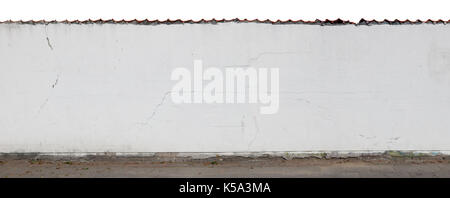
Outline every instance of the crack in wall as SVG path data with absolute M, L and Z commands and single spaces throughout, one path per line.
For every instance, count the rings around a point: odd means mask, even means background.
M 41 105 L 40 105 L 36 115 L 37 117 L 45 107 L 47 104 L 50 98 L 50 97 L 49 95 Z M 60 75 L 58 74 L 57 74 L 55 82 L 51 85 L 51 87 L 53 90 L 56 86 L 58 84 Z
M 44 102 L 40 105 L 38 111 L 37 110 L 36 116 L 38 116 L 47 104 L 49 100 L 49 98 L 46 98 Z
M 47 44 L 51 50 L 53 50 L 53 46 L 52 46 L 48 37 L 47 38 L 46 36 Z
M 298 54 L 295 52 L 288 52 L 290 51 L 284 52 L 272 52 L 268 51 L 270 52 L 263 52 L 258 54 L 254 57 L 249 58 L 248 61 L 248 65 L 249 65 L 253 62 L 258 61 L 261 57 L 269 55 L 281 55 Z
M 240 125 L 241 129 L 241 132 L 244 133 L 245 133 L 245 115 L 243 115 L 241 121 L 241 127 Z
M 249 142 L 248 147 L 249 150 L 250 148 L 256 139 L 260 131 L 258 122 L 257 121 L 256 116 L 253 116 L 253 117 L 255 128 L 256 129 L 255 132 L 253 139 Z
M 283 52 L 273 52 L 267 51 L 269 52 L 263 52 L 256 54 L 256 56 L 248 58 L 247 63 L 248 64 L 241 64 L 231 65 L 227 65 L 223 66 L 224 68 L 233 67 L 250 67 L 253 63 L 258 61 L 258 60 L 264 56 L 271 55 L 287 55 L 298 54 L 298 52 L 289 52 L 291 51 Z
M 54 88 L 55 88 L 55 87 L 58 83 L 59 79 L 59 75 L 58 73 L 55 81 L 52 85 L 51 87 Z
M 160 103 L 157 104 L 153 109 L 152 113 L 147 119 L 145 123 L 145 125 L 148 125 L 154 117 L 156 115 L 157 111 L 164 103 L 167 97 L 171 92 L 172 91 L 169 91 L 165 93 L 162 98 Z
M 48 36 L 47 27 L 48 24 L 46 24 L 45 27 L 45 31 L 46 39 L 48 47 L 52 50 L 54 49 L 52 45 Z

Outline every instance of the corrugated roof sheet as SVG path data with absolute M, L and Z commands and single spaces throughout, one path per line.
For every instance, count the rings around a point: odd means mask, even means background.
M 0 22 L 0 23 L 29 24 L 53 24 L 57 23 L 70 24 L 125 24 L 148 25 L 154 25 L 165 24 L 169 25 L 174 24 L 207 24 L 228 23 L 232 22 L 237 23 L 254 23 L 277 24 L 297 24 L 322 25 L 381 25 L 386 24 L 393 25 L 416 24 L 446 24 L 450 23 L 450 20 L 428 20 L 424 21 L 418 20 L 413 21 L 407 20 L 402 21 L 400 20 L 388 20 L 386 19 L 382 21 L 372 20 L 368 20 L 362 19 L 357 23 L 346 20 L 337 19 L 335 20 L 318 20 L 313 21 L 295 20 L 284 20 L 286 21 L 279 20 L 275 21 L 269 20 L 262 20 L 254 19 L 256 20 L 239 19 L 237 18 L 228 20 L 224 19 L 218 20 L 217 19 L 207 20 L 204 19 L 196 21 L 192 20 L 162 20 L 164 21 L 156 20 L 136 20 L 138 19 L 130 20 L 101 20 L 103 19 L 95 20 L 85 20 L 81 21 L 77 20 L 69 21 L 68 20 L 62 21 L 48 21 L 42 20 L 36 21 L 32 20 L 26 21 L 13 21 L 9 20 Z

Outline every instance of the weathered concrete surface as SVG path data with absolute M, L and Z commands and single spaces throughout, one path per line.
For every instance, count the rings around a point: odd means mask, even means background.
M 147 25 L 119 24 L 10 24 L 0 24 L 0 152 L 8 153 L 15 152 L 185 152 L 348 151 L 398 150 L 450 151 L 450 25 L 438 24 L 356 26 L 352 25 L 330 26 L 291 24 L 274 25 L 270 24 L 246 23 Z M 222 69 L 230 67 L 279 68 L 280 86 L 279 113 L 262 116 L 259 112 L 261 104 L 174 104 L 167 95 L 176 82 L 170 79 L 173 69 L 179 67 L 191 69 L 195 59 L 202 59 L 204 68 L 216 67 Z
M 280 158 L 257 158 L 219 157 L 200 160 L 185 159 L 181 158 L 159 157 L 132 158 L 126 157 L 122 158 L 106 157 L 61 159 L 49 158 L 38 159 L 26 157 L 1 157 L 0 162 L 0 177 L 4 178 L 19 177 L 450 177 L 450 158 L 438 156 L 434 157 L 405 157 L 379 156 L 378 157 L 340 158 L 325 159 L 309 158 L 287 160 Z

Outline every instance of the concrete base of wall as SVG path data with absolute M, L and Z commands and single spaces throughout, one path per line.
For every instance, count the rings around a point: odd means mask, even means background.
M 59 159 L 93 159 L 116 158 L 153 158 L 170 161 L 182 161 L 188 159 L 206 159 L 218 157 L 224 157 L 231 158 L 235 157 L 254 158 L 282 158 L 288 160 L 306 158 L 319 158 L 323 159 L 344 158 L 373 157 L 381 157 L 385 156 L 390 157 L 423 157 L 446 156 L 450 156 L 450 151 L 400 151 L 323 151 L 321 152 L 215 152 L 207 153 L 185 152 L 140 152 L 136 153 L 124 152 L 95 152 L 75 153 L 71 152 L 21 153 L 0 153 L 0 157 L 10 157 L 20 159 L 48 159 L 52 160 Z
M 114 156 L 110 154 L 72 157 L 65 155 L 46 155 L 42 154 L 36 155 L 11 154 L 0 156 L 0 178 L 23 177 L 151 177 L 261 177 L 390 177 L 450 177 L 450 156 L 433 156 L 403 155 L 399 152 L 388 152 L 383 154 L 341 158 L 318 154 L 314 156 L 300 158 L 262 157 L 215 156 L 204 159 L 195 159 L 183 157 L 175 153 L 161 153 L 145 156 Z

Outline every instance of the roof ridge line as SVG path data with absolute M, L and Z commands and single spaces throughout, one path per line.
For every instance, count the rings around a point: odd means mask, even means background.
M 450 20 L 433 20 L 429 19 L 425 21 L 418 19 L 414 21 L 407 19 L 402 21 L 397 19 L 393 20 L 389 20 L 385 19 L 381 21 L 373 20 L 367 20 L 363 18 L 356 23 L 349 20 L 343 20 L 339 18 L 335 20 L 328 20 L 330 19 L 321 20 L 317 19 L 313 21 L 297 20 L 287 19 L 289 20 L 279 20 L 279 19 L 275 21 L 267 19 L 266 20 L 254 19 L 250 20 L 246 19 L 241 19 L 237 18 L 233 19 L 216 19 L 214 18 L 209 20 L 202 19 L 198 20 L 183 20 L 179 19 L 173 20 L 168 19 L 166 20 L 147 20 L 149 19 L 139 20 L 135 19 L 129 20 L 118 20 L 110 19 L 106 20 L 100 19 L 94 20 L 90 19 L 86 20 L 71 20 L 73 21 L 65 20 L 61 21 L 53 20 L 49 21 L 45 20 L 36 20 L 38 21 L 30 20 L 26 21 L 20 20 L 16 21 L 10 20 L 4 21 L 0 21 L 0 24 L 4 23 L 9 24 L 53 24 L 57 23 L 70 24 L 106 24 L 110 23 L 115 24 L 131 24 L 146 25 L 169 24 L 201 24 L 205 23 L 208 24 L 227 23 L 231 22 L 240 23 L 256 23 L 279 24 L 301 24 L 324 25 L 374 25 L 387 24 L 391 25 L 414 24 L 445 24 L 450 23 Z

